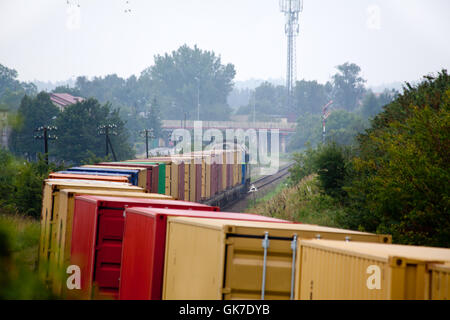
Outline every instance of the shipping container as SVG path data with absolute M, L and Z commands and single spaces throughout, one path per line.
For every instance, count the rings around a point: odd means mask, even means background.
M 227 188 L 227 154 L 228 153 L 224 152 L 222 154 L 222 166 L 221 170 L 222 170 L 221 174 L 222 176 L 222 190 L 226 190 Z
M 119 173 L 110 173 L 112 172 L 107 173 L 103 172 L 85 171 L 71 171 L 67 170 L 65 171 L 60 171 L 57 173 L 68 174 L 76 174 L 86 176 L 99 176 L 119 177 L 124 177 L 128 180 L 124 181 L 128 183 L 132 186 L 133 179 L 131 174 Z M 95 179 L 91 178 L 92 179 L 83 179 L 86 180 L 97 180 L 99 179 Z M 101 181 L 107 181 L 105 180 L 98 180 Z M 69 178 L 72 179 L 76 179 L 74 178 Z
M 158 189 L 158 177 L 159 173 L 158 166 L 157 164 L 150 164 L 130 163 L 132 164 L 125 162 L 102 162 L 97 164 L 97 165 L 102 166 L 107 166 L 130 167 L 138 167 L 146 168 L 147 170 L 147 191 L 153 193 L 160 193 Z
M 67 179 L 88 180 L 107 181 L 116 182 L 120 182 L 127 183 L 129 180 L 127 176 L 120 175 L 100 174 L 77 174 L 69 173 L 64 171 L 60 171 L 58 172 L 50 173 L 49 176 L 50 179 Z
M 97 168 L 77 167 L 73 167 L 68 169 L 65 171 L 78 172 L 83 172 L 104 173 L 122 173 L 125 175 L 130 175 L 130 183 L 136 186 L 138 185 L 138 175 L 139 171 L 137 170 L 114 169 L 106 168 Z
M 71 297 L 76 298 L 88 299 L 117 298 L 119 287 L 119 279 L 122 249 L 122 243 L 124 223 L 124 211 L 127 206 L 162 208 L 174 208 L 188 210 L 206 210 L 215 211 L 219 208 L 190 202 L 170 200 L 91 196 L 75 196 L 71 249 L 71 264 L 79 266 L 81 273 L 81 290 L 71 291 Z
M 96 190 L 82 189 L 63 189 L 59 191 L 59 197 L 58 205 L 54 207 L 54 216 L 58 217 L 59 221 L 55 224 L 61 226 L 57 230 L 55 238 L 57 242 L 52 244 L 52 249 L 50 263 L 52 263 L 55 269 L 64 270 L 70 263 L 70 256 L 71 246 L 75 196 L 83 195 L 102 196 L 111 196 L 125 198 L 159 199 L 164 200 L 171 200 L 172 198 L 168 196 L 158 194 L 133 192 L 126 192 L 122 190 L 117 191 L 100 189 Z M 63 288 L 62 283 L 58 277 L 55 277 L 52 287 L 54 293 L 60 295 L 63 293 Z
M 136 208 L 131 207 L 126 209 L 125 216 L 125 223 L 122 260 L 120 280 L 120 299 L 145 299 L 161 299 L 166 233 L 167 216 L 182 216 L 201 217 L 215 219 L 224 219 L 258 221 L 264 221 L 276 223 L 291 223 L 288 221 L 252 214 L 248 214 L 238 213 L 183 210 Z
M 434 263 L 443 263 L 450 260 L 450 249 L 400 245 L 321 240 L 301 240 L 299 248 L 299 263 L 300 267 L 297 271 L 298 275 L 296 286 L 296 299 L 307 300 L 419 300 L 427 298 L 426 290 L 429 286 L 428 265 Z
M 111 165 L 110 166 L 100 165 L 84 165 L 81 167 L 86 168 L 91 168 L 98 169 L 96 168 L 104 169 L 102 168 L 109 169 L 130 170 L 136 170 L 138 171 L 137 176 L 137 186 L 141 187 L 147 190 L 148 186 L 148 183 L 151 183 L 151 176 L 149 182 L 147 182 L 148 175 L 147 168 L 141 167 L 127 167 Z
M 158 165 L 158 193 L 162 194 L 166 194 L 166 165 L 170 165 L 170 162 L 158 161 L 154 161 L 146 160 L 148 161 L 136 160 L 130 160 L 123 163 L 138 164 L 143 164 Z
M 432 300 L 450 300 L 450 262 L 445 264 L 431 264 L 429 267 L 430 278 L 430 282 L 428 298 Z
M 114 192 L 119 191 L 137 193 L 144 193 L 144 189 L 125 183 L 90 180 L 76 180 L 54 179 L 48 179 L 44 181 L 43 190 L 41 218 L 41 229 L 39 245 L 39 260 L 40 272 L 43 278 L 49 280 L 49 267 L 52 266 L 52 268 L 57 265 L 56 258 L 60 241 L 63 237 L 62 231 L 64 222 L 60 217 L 59 208 L 59 199 L 60 191 L 65 189 L 102 190 Z
M 202 198 L 202 165 L 201 163 L 199 164 L 195 164 L 195 202 L 200 202 Z
M 354 231 L 303 224 L 223 220 L 192 218 L 168 217 L 164 274 L 163 299 L 209 300 L 214 299 L 293 299 L 294 292 L 297 248 L 297 239 L 310 239 L 318 237 L 326 239 L 377 242 L 391 242 L 391 237 L 387 235 L 379 235 Z

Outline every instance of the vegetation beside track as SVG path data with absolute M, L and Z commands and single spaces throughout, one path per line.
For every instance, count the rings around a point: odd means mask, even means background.
M 286 185 L 285 182 L 280 183 L 276 188 L 262 197 L 256 200 L 256 207 L 251 201 L 251 207 L 246 211 L 250 212 L 287 220 L 311 224 L 315 224 L 332 227 L 342 228 L 343 224 L 339 220 L 345 213 L 345 208 L 337 201 L 331 197 L 322 193 L 317 175 L 313 174 L 304 178 L 297 184 L 293 186 Z
M 40 233 L 40 226 L 39 221 L 22 215 L 0 214 L 0 300 L 11 299 L 48 299 L 55 298 L 46 288 L 42 280 L 40 280 L 36 271 L 38 249 Z
M 450 109 L 450 77 L 445 69 L 435 77 L 427 76 L 424 81 L 416 86 L 406 85 L 402 94 L 390 104 L 384 106 L 383 111 L 372 120 L 370 128 L 358 135 L 355 143 L 348 145 L 339 144 L 332 140 L 314 147 L 309 146 L 304 152 L 294 154 L 293 159 L 296 163 L 291 170 L 290 187 L 283 190 L 269 201 L 262 201 L 256 209 L 256 213 L 309 223 L 313 223 L 363 231 L 392 234 L 395 243 L 446 247 L 450 247 L 449 183 L 450 173 L 448 162 L 450 155 L 450 133 L 449 129 Z

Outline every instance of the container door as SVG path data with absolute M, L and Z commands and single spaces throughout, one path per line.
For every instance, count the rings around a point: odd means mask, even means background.
M 124 225 L 123 210 L 117 210 L 105 209 L 100 211 L 98 225 L 98 231 L 96 249 L 94 280 L 98 290 L 98 296 L 108 296 L 117 297 L 119 286 L 120 268 L 121 260 L 122 244 Z
M 294 289 L 293 287 L 294 283 L 292 277 L 296 275 L 292 270 L 293 263 L 294 253 L 298 251 L 292 249 L 293 238 L 272 238 L 268 237 L 268 241 L 263 237 L 257 237 L 241 235 L 228 236 L 226 250 L 226 262 L 224 280 L 223 299 L 262 299 L 264 290 L 264 299 L 276 300 L 277 299 L 290 299 Z M 266 253 L 266 259 L 264 259 L 265 251 L 263 247 L 263 242 L 267 248 Z

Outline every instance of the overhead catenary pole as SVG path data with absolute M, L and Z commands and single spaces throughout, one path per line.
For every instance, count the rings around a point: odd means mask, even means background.
M 42 134 L 38 134 L 34 136 L 34 139 L 40 140 L 44 140 L 44 151 L 45 161 L 48 166 L 49 161 L 48 152 L 48 140 L 57 140 L 57 136 L 55 135 L 51 135 L 50 132 L 58 129 L 54 126 L 42 126 L 35 129 L 35 132 L 42 132 Z
M 44 152 L 45 162 L 48 166 L 48 140 L 56 140 L 59 138 L 55 135 L 51 135 L 50 132 L 56 130 L 58 130 L 58 128 L 53 126 L 42 126 L 37 128 L 33 131 L 38 132 L 43 132 L 40 134 L 36 134 L 33 139 L 40 140 L 44 140 Z
M 153 133 L 155 131 L 151 128 L 149 129 L 147 128 L 141 131 L 141 135 L 145 135 L 146 143 L 146 158 L 149 158 L 149 151 L 148 144 L 149 138 L 152 139 L 156 138 L 155 137 Z
M 109 135 L 118 135 L 116 134 L 118 133 L 113 130 L 117 128 L 117 124 L 108 124 L 106 125 L 102 125 L 98 127 L 98 134 L 101 135 L 105 135 L 105 148 L 106 158 L 109 154 L 109 149 L 110 147 L 113 155 L 114 161 L 118 161 L 117 160 Z

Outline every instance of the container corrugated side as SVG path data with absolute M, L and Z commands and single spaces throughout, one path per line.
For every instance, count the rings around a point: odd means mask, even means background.
M 429 299 L 434 300 L 450 300 L 450 262 L 445 264 L 431 264 L 429 267 L 430 276 Z
M 55 264 L 56 269 L 65 270 L 66 267 L 70 265 L 70 256 L 74 207 L 75 196 L 84 195 L 120 197 L 150 199 L 154 199 L 171 200 L 172 198 L 168 196 L 158 194 L 118 191 L 105 190 L 73 189 L 63 189 L 59 191 L 59 204 L 55 208 L 56 214 L 59 218 L 59 222 L 56 224 L 60 226 L 56 235 L 56 244 L 52 245 L 52 256 L 51 263 Z M 63 285 L 56 276 L 53 286 L 53 292 L 59 295 L 63 293 Z
M 109 183 L 104 181 L 86 180 L 70 180 L 57 179 L 53 180 L 44 180 L 41 217 L 41 228 L 39 244 L 39 268 L 42 278 L 51 281 L 52 271 L 56 272 L 57 262 L 56 255 L 58 251 L 59 240 L 63 238 L 62 230 L 63 224 L 59 211 L 59 195 L 61 190 L 68 189 L 98 190 L 119 191 L 138 193 L 145 193 L 142 188 L 119 183 Z
M 319 235 L 323 238 L 342 240 L 350 238 L 357 240 L 377 242 L 390 241 L 390 236 L 385 236 L 311 225 L 299 224 L 282 224 L 278 223 L 203 219 L 197 218 L 173 218 L 169 217 L 167 229 L 163 299 L 206 299 L 260 299 L 262 292 L 263 259 L 264 255 L 263 241 L 267 231 L 268 239 L 266 285 L 264 293 L 266 299 L 289 299 L 294 292 L 291 286 L 292 280 L 292 267 L 297 268 L 293 256 L 297 249 L 293 251 L 291 247 L 295 235 L 300 239 L 310 239 Z
M 384 244 L 333 241 L 327 240 L 302 240 L 300 244 L 298 278 L 296 285 L 296 298 L 303 300 L 405 300 L 427 299 L 425 288 L 429 287 L 429 281 L 427 269 L 429 263 L 450 261 L 450 249 Z
M 138 170 L 138 176 L 137 174 L 138 179 L 137 186 L 138 186 L 147 190 L 148 190 L 147 176 L 147 168 L 139 167 L 125 167 L 118 165 L 112 165 L 108 166 L 102 165 L 84 165 L 81 167 L 92 168 L 104 168 L 119 169 L 123 169 Z
M 105 175 L 94 175 L 76 174 L 64 173 L 56 172 L 54 173 L 50 173 L 49 176 L 50 179 L 70 179 L 91 180 L 106 181 L 127 183 L 129 179 L 125 176 Z
M 156 208 L 175 208 L 185 210 L 218 210 L 218 208 L 190 202 L 158 199 L 98 196 L 83 195 L 75 197 L 71 253 L 71 264 L 80 266 L 81 272 L 81 290 L 71 291 L 70 297 L 88 299 L 92 297 L 97 298 L 114 297 L 118 296 L 122 246 L 124 222 L 124 212 L 127 207 Z M 161 197 L 158 193 L 153 195 Z

